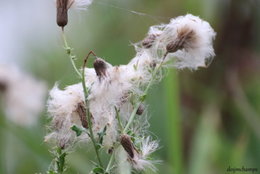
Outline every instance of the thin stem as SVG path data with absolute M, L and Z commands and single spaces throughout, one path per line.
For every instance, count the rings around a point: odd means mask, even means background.
M 82 78 L 81 75 L 81 74 L 77 68 L 75 63 L 74 61 L 76 57 L 76 56 L 72 54 L 72 49 L 68 44 L 64 31 L 62 29 L 62 36 L 64 44 L 64 45 L 66 52 L 70 59 L 72 65 L 75 71 L 78 75 L 81 79 Z
M 56 163 L 57 165 L 57 170 L 58 174 L 63 174 L 64 170 L 65 162 L 65 158 L 67 154 L 68 153 L 63 152 L 61 148 L 59 147 L 57 150 L 57 156 L 58 154 Z
M 114 159 L 114 155 L 115 157 L 114 153 L 114 151 L 111 156 L 108 164 L 105 172 L 107 172 L 108 173 L 111 169 Z
M 122 123 L 120 117 L 119 112 L 115 106 L 116 116 L 119 126 L 120 131 L 123 132 L 123 128 Z
M 100 156 L 97 144 L 95 140 L 94 135 L 92 128 L 91 115 L 89 111 L 89 109 L 87 109 L 87 114 L 86 114 L 88 122 L 89 128 L 89 135 L 92 142 L 94 146 L 95 152 L 100 166 L 103 168 L 103 166 Z M 87 101 L 88 95 L 88 90 L 86 86 L 85 75 L 85 69 L 87 62 L 88 59 L 91 54 L 94 54 L 92 55 L 97 56 L 91 51 L 84 60 L 83 68 L 81 78 L 82 76 L 82 83 L 84 95 L 86 107 L 88 104 L 88 99 Z
M 136 113 L 139 107 L 140 103 L 139 101 L 135 106 L 132 112 L 128 122 L 123 131 L 122 134 L 125 134 L 129 128 L 133 121 L 136 115 Z
M 159 70 L 162 66 L 168 54 L 168 52 L 166 52 L 163 57 L 161 62 L 160 63 L 157 67 L 155 67 L 154 71 L 152 73 L 152 78 L 149 82 L 145 90 L 144 89 L 144 94 L 141 96 L 139 98 L 136 104 L 135 105 L 128 122 L 124 129 L 122 133 L 125 134 L 129 128 L 133 121 L 136 115 L 136 113 L 140 105 L 145 99 L 149 90 L 153 83 L 155 77 Z

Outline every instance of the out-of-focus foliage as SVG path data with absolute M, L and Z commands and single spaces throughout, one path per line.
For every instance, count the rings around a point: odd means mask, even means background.
M 148 101 L 151 118 L 151 129 L 161 141 L 162 148 L 155 154 L 155 158 L 161 159 L 162 163 L 158 165 L 159 173 L 219 174 L 227 173 L 227 167 L 253 167 L 259 170 L 260 152 L 260 82 L 259 78 L 260 70 L 260 42 L 259 37 L 260 19 L 259 2 L 255 0 L 185 0 L 166 0 L 162 1 L 154 0 L 95 0 L 88 10 L 79 13 L 71 11 L 69 24 L 66 29 L 69 41 L 78 57 L 77 65 L 81 67 L 83 58 L 92 49 L 97 55 L 114 64 L 126 64 L 134 55 L 134 49 L 129 45 L 144 38 L 149 26 L 166 22 L 173 17 L 189 13 L 197 15 L 210 22 L 218 34 L 214 45 L 216 52 L 216 57 L 208 68 L 193 72 L 186 70 L 179 72 L 169 72 L 164 82 L 151 90 Z M 59 29 L 55 23 L 55 4 L 51 2 L 45 2 L 49 5 L 40 6 L 23 0 L 24 5 L 19 6 L 16 2 L 0 2 L 1 9 L 9 10 L 13 17 L 5 16 L 5 28 L 9 28 L 20 38 L 12 40 L 19 43 L 19 50 L 24 50 L 21 56 L 18 61 L 29 72 L 48 83 L 50 89 L 57 80 L 62 87 L 78 81 L 62 46 Z M 0 173 L 7 174 L 45 173 L 52 158 L 51 154 L 43 138 L 47 131 L 45 126 L 48 121 L 47 113 L 43 113 L 38 125 L 28 128 L 20 127 L 5 119 L 4 113 L 0 108 Z M 81 145 L 69 156 L 67 173 L 86 173 L 91 164 L 89 160 L 94 156 L 93 151 Z M 25 19 L 19 12 L 24 7 L 33 20 Z M 1 40 L 1 45 L 8 44 L 11 40 Z M 14 27 L 18 22 L 23 30 Z M 17 52 L 15 47 L 10 51 Z M 20 19 L 27 20 L 21 23 Z M 39 40 L 29 37 L 34 36 Z M 0 56 L 0 61 L 5 59 Z M 40 28 L 34 27 L 40 24 Z M 31 27 L 36 28 L 32 32 Z M 34 16 L 39 17 L 38 21 Z

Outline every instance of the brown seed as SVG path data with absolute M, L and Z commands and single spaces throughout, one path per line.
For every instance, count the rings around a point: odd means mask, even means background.
M 113 147 L 112 147 L 108 149 L 108 153 L 111 154 L 113 153 L 114 149 Z
M 139 104 L 141 105 L 139 106 L 137 111 L 136 114 L 138 115 L 142 115 L 145 109 L 144 105 L 143 104 Z
M 152 34 L 150 35 L 149 35 L 142 41 L 142 45 L 143 47 L 148 49 L 148 48 L 152 47 L 153 44 L 155 40 L 158 35 Z
M 120 142 L 126 152 L 128 153 L 129 157 L 134 158 L 134 153 L 135 149 L 131 140 L 129 136 L 127 135 L 122 135 L 120 138 Z
M 86 109 L 84 103 L 82 102 L 83 103 L 79 103 L 77 107 L 76 111 L 79 115 L 82 125 L 84 128 L 88 129 L 88 122 L 86 116 Z
M 57 11 L 57 20 L 56 18 L 57 22 L 56 20 L 58 26 L 62 27 L 62 28 L 67 25 L 68 21 L 68 5 L 69 1 L 68 3 L 69 0 L 58 0 L 56 1 Z
M 98 77 L 101 77 L 99 78 L 106 76 L 106 71 L 107 67 L 106 63 L 103 59 L 97 58 L 94 62 L 94 68 Z

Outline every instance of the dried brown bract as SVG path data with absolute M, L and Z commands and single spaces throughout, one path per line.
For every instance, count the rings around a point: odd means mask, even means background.
M 84 103 L 82 102 L 83 103 L 78 103 L 78 105 L 76 111 L 79 115 L 82 125 L 84 128 L 88 129 L 88 123 L 86 115 L 86 109 Z
M 183 49 L 192 48 L 196 43 L 196 35 L 194 31 L 190 28 L 188 27 L 184 27 L 177 31 L 177 36 L 176 40 L 172 41 L 166 46 L 167 52 L 172 53 L 178 51 L 179 49 Z
M 142 45 L 143 47 L 149 49 L 147 48 L 151 48 L 155 40 L 158 36 L 159 35 L 152 34 L 150 35 L 149 35 L 142 41 Z
M 134 158 L 135 150 L 135 148 L 129 136 L 127 135 L 122 135 L 120 138 L 120 142 L 124 149 L 126 151 L 130 158 Z
M 107 67 L 106 63 L 103 59 L 99 58 L 97 58 L 94 62 L 94 67 L 96 74 L 99 78 L 107 76 L 106 75 L 106 71 Z

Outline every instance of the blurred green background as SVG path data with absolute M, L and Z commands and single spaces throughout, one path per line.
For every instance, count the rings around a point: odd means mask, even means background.
M 260 174 L 260 46 L 260 20 L 259 1 L 249 0 L 95 0 L 87 11 L 70 11 L 69 24 L 66 29 L 68 40 L 78 58 L 77 65 L 81 66 L 82 59 L 91 50 L 112 64 L 125 64 L 136 54 L 130 43 L 138 42 L 144 38 L 150 26 L 162 23 L 168 23 L 170 18 L 189 13 L 199 16 L 210 23 L 217 33 L 214 45 L 216 56 L 209 68 L 196 71 L 185 70 L 179 71 L 169 71 L 166 78 L 158 85 L 152 88 L 147 101 L 151 125 L 150 130 L 160 141 L 161 148 L 153 156 L 163 162 L 157 166 L 160 174 L 222 174 L 227 172 L 228 167 L 250 167 L 257 168 Z M 17 38 L 5 38 L 1 40 L 2 46 L 12 39 L 22 53 L 11 60 L 40 79 L 47 81 L 50 90 L 57 80 L 62 88 L 78 81 L 75 74 L 62 46 L 61 33 L 55 22 L 55 2 L 47 2 L 23 0 L 18 2 L 14 0 L 0 2 L 0 9 L 11 11 L 4 18 L 5 25 L 1 26 L 7 30 L 12 29 L 10 35 Z M 37 125 L 29 128 L 20 127 L 5 119 L 4 113 L 0 111 L 0 174 L 16 174 L 45 173 L 52 159 L 49 147 L 42 141 L 47 131 L 46 126 L 48 122 L 47 113 L 43 113 Z M 69 156 L 67 173 L 87 173 L 90 159 L 94 156 L 91 148 L 81 145 Z M 16 48 L 12 48 L 10 52 L 16 52 Z M 23 9 L 27 13 L 20 13 Z M 2 60 L 10 59 L 1 57 Z M 19 35 L 19 45 L 17 39 Z

